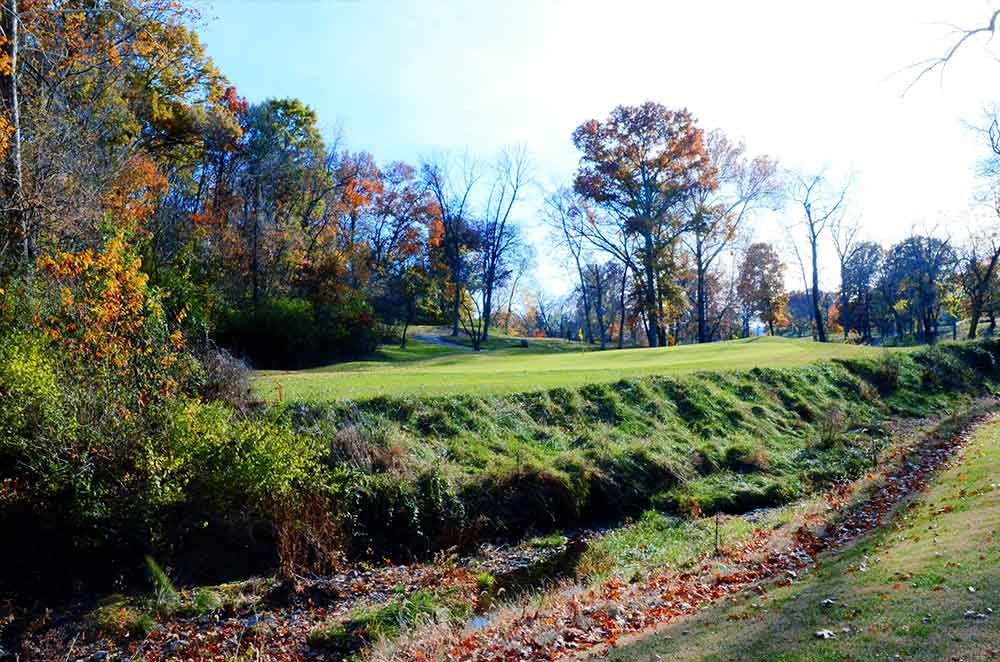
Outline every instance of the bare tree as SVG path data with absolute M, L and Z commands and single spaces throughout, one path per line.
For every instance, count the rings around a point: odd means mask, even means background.
M 513 312 L 513 308 L 515 297 L 521 282 L 524 277 L 530 273 L 534 263 L 535 255 L 530 245 L 525 245 L 524 250 L 521 251 L 514 263 L 512 268 L 510 281 L 506 288 L 506 315 L 504 319 L 504 333 L 509 334 L 509 327 Z
M 994 277 L 1000 257 L 1000 240 L 995 232 L 986 234 L 970 236 L 968 243 L 959 257 L 959 282 L 962 290 L 968 300 L 970 315 L 969 320 L 968 339 L 976 339 L 979 322 L 992 290 Z
M 717 176 L 712 186 L 702 186 L 695 191 L 687 206 L 687 212 L 690 217 L 689 231 L 681 237 L 694 260 L 696 282 L 695 311 L 697 323 L 697 339 L 699 343 L 709 342 L 712 338 L 709 332 L 706 289 L 705 284 L 707 274 L 720 254 L 731 245 L 747 218 L 763 205 L 776 202 L 780 184 L 775 163 L 771 158 L 761 156 L 749 161 L 745 155 L 746 149 L 744 143 L 733 143 L 722 131 L 716 130 L 706 134 L 705 149 Z
M 473 345 L 473 350 L 478 353 L 481 349 L 481 344 L 485 337 L 485 324 L 483 312 L 478 296 L 468 296 L 462 298 L 460 305 L 462 330 L 467 334 L 472 341 Z
M 831 226 L 833 242 L 838 258 L 841 284 L 840 293 L 840 313 L 843 330 L 844 340 L 848 339 L 850 326 L 849 305 L 850 301 L 849 272 L 848 268 L 854 258 L 859 246 L 858 236 L 860 228 L 859 217 L 854 217 L 851 221 L 842 215 L 833 219 Z
M 466 153 L 457 166 L 447 155 L 438 154 L 423 162 L 421 168 L 424 182 L 439 207 L 443 230 L 442 247 L 452 286 L 452 336 L 457 337 L 460 331 L 462 299 L 469 275 L 466 268 L 466 251 L 476 243 L 470 220 L 470 197 L 481 176 L 479 164 Z
M 825 325 L 820 305 L 818 251 L 820 237 L 832 224 L 836 223 L 843 210 L 847 192 L 850 185 L 849 179 L 838 187 L 831 186 L 824 173 L 814 174 L 792 173 L 794 183 L 790 198 L 802 207 L 803 214 L 802 227 L 804 227 L 810 250 L 812 275 L 811 284 L 814 322 L 816 329 L 816 338 L 821 342 L 827 342 Z
M 511 258 L 520 243 L 521 239 L 517 226 L 511 223 L 511 214 L 530 177 L 530 161 L 524 145 L 502 150 L 494 166 L 494 180 L 487 200 L 483 218 L 478 227 L 479 248 L 482 254 L 480 261 L 483 285 L 483 339 L 488 338 L 495 290 L 510 276 L 512 271 Z
M 630 274 L 634 276 L 642 273 L 635 259 L 637 236 L 629 230 L 628 223 L 617 216 L 604 213 L 583 201 L 579 201 L 575 212 L 569 218 L 573 222 L 572 231 L 593 249 L 603 253 L 619 263 L 621 270 L 618 307 L 620 312 L 621 328 L 624 329 L 626 320 L 626 302 L 627 290 Z M 619 348 L 624 348 L 624 333 L 620 333 L 618 342 Z M 643 315 L 648 332 L 649 328 L 648 316 Z
M 586 340 L 589 343 L 593 342 L 593 333 L 590 323 L 591 307 L 584 270 L 584 236 L 581 230 L 580 216 L 584 213 L 582 202 L 572 190 L 567 188 L 560 188 L 546 197 L 543 217 L 554 232 L 557 245 L 567 250 L 572 260 L 576 271 L 584 309 Z

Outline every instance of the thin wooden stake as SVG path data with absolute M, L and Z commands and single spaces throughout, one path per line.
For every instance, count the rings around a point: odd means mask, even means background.
M 719 527 L 720 523 L 720 513 L 717 511 L 715 515 L 715 555 L 720 557 L 720 531 Z

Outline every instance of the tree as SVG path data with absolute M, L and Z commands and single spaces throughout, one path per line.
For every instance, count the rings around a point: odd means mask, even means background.
M 810 331 L 814 322 L 812 298 L 810 293 L 806 291 L 793 291 L 789 295 L 786 307 L 786 315 L 791 326 L 796 336 L 801 338 L 805 333 Z
M 936 341 L 938 320 L 943 302 L 942 291 L 945 281 L 951 276 L 955 263 L 955 256 L 949 240 L 925 235 L 914 234 L 893 246 L 886 256 L 886 270 L 884 277 L 886 296 L 900 332 L 905 329 L 901 322 L 916 323 L 918 338 L 930 345 Z
M 482 271 L 483 295 L 482 311 L 483 319 L 483 338 L 488 338 L 492 312 L 494 293 L 510 276 L 516 259 L 515 255 L 523 244 L 518 227 L 512 224 L 510 216 L 530 176 L 530 165 L 526 149 L 521 146 L 502 150 L 494 166 L 494 179 L 487 199 L 483 217 L 477 228 L 479 249 L 482 254 L 480 261 Z
M 774 335 L 776 326 L 784 322 L 785 318 L 784 310 L 789 298 L 784 288 L 784 266 L 777 252 L 771 244 L 762 242 L 750 244 L 741 266 L 737 289 L 741 303 L 745 309 L 767 324 L 770 335 Z
M 967 336 L 970 340 L 976 338 L 978 326 L 994 285 L 994 278 L 1000 258 L 1000 242 L 995 232 L 978 236 L 972 236 L 964 249 L 958 257 L 959 263 L 957 272 L 959 284 L 967 302 L 969 325 Z
M 268 286 L 268 279 L 287 261 L 291 244 L 295 241 L 291 233 L 297 223 L 303 200 L 301 183 L 309 172 L 321 168 L 324 161 L 324 150 L 315 112 L 296 99 L 272 99 L 249 108 L 244 132 L 246 159 L 242 179 L 243 212 L 240 225 L 248 253 L 252 308 L 256 310 Z
M 848 265 L 853 259 L 859 245 L 858 234 L 860 227 L 858 220 L 848 221 L 842 216 L 834 218 L 831 224 L 833 241 L 838 258 L 841 282 L 839 311 L 843 328 L 844 341 L 848 339 L 850 327 Z
M 870 343 L 872 339 L 871 333 L 873 292 L 882 263 L 883 253 L 881 246 L 874 242 L 866 241 L 855 245 L 844 265 L 842 279 L 842 288 L 857 295 L 861 311 L 860 316 L 860 326 L 862 341 Z
M 583 305 L 586 335 L 586 341 L 592 344 L 594 336 L 590 322 L 591 314 L 591 307 L 588 289 L 585 285 L 586 279 L 584 271 L 584 242 L 587 221 L 582 220 L 588 211 L 583 203 L 574 192 L 566 188 L 560 188 L 546 197 L 543 217 L 554 233 L 556 246 L 566 249 L 571 257 L 577 277 Z
M 107 195 L 116 196 L 126 182 L 138 186 L 134 171 L 138 166 L 153 184 L 172 168 L 190 165 L 206 121 L 226 113 L 221 99 L 224 81 L 189 28 L 190 10 L 171 0 L 96 0 L 92 2 L 19 2 L 4 0 L 0 21 L 2 48 L 0 55 L 0 97 L 5 112 L 0 117 L 0 149 L 4 162 L 0 193 L 4 224 L 0 231 L 0 256 L 8 269 L 15 249 L 22 265 L 29 266 L 43 243 L 73 249 L 98 243 Z M 157 207 L 147 204 L 143 220 L 148 220 Z
M 422 163 L 421 170 L 424 183 L 433 196 L 440 214 L 441 230 L 441 248 L 451 290 L 452 335 L 457 338 L 462 320 L 462 301 L 469 276 L 467 265 L 467 252 L 476 247 L 476 236 L 471 226 L 470 197 L 481 175 L 478 163 L 467 154 L 456 167 L 446 155 L 439 155 Z
M 535 254 L 531 246 L 526 244 L 513 262 L 510 279 L 504 290 L 506 301 L 506 308 L 504 318 L 504 334 L 510 334 L 510 323 L 513 317 L 514 302 L 523 279 L 527 278 L 534 264 Z
M 775 162 L 766 156 L 747 159 L 745 144 L 732 142 L 723 132 L 717 130 L 708 133 L 705 140 L 705 150 L 715 176 L 714 180 L 696 188 L 688 204 L 688 231 L 682 236 L 694 260 L 696 284 L 695 309 L 697 325 L 697 342 L 702 343 L 712 340 L 709 330 L 706 278 L 716 259 L 732 244 L 747 219 L 760 207 L 776 202 L 780 185 Z
M 665 343 L 665 334 L 659 322 L 665 296 L 659 285 L 670 280 L 662 272 L 671 266 L 664 258 L 669 247 L 689 227 L 678 213 L 682 204 L 698 189 L 708 189 L 713 186 L 714 173 L 703 145 L 703 134 L 687 110 L 673 111 L 658 103 L 647 102 L 639 106 L 618 106 L 605 121 L 591 120 L 580 125 L 573 133 L 573 143 L 583 153 L 573 186 L 579 194 L 595 202 L 618 220 L 626 234 L 636 235 L 648 340 L 651 347 Z
M 792 199 L 802 207 L 803 215 L 802 225 L 805 229 L 810 251 L 812 280 L 810 289 L 812 294 L 814 322 L 817 341 L 826 342 L 827 338 L 824 319 L 820 304 L 818 251 L 820 238 L 827 228 L 836 223 L 843 210 L 844 203 L 849 186 L 849 182 L 833 189 L 823 173 L 808 175 L 797 173 L 794 177 L 795 184 L 791 195 Z

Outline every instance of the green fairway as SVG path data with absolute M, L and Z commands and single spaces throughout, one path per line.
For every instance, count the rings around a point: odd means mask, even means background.
M 527 348 L 516 346 L 480 353 L 414 340 L 409 341 L 406 351 L 395 348 L 381 350 L 373 359 L 298 371 L 262 371 L 254 384 L 259 394 L 267 399 L 314 400 L 362 399 L 382 395 L 416 395 L 470 393 L 510 393 L 605 382 L 646 375 L 746 369 L 757 367 L 786 367 L 825 359 L 869 356 L 886 350 L 861 346 L 767 337 L 707 344 L 651 349 L 646 348 L 602 351 L 581 351 L 579 344 L 558 340 L 530 341 Z

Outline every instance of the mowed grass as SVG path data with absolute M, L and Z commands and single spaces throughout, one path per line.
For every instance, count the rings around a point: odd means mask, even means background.
M 771 587 L 765 596 L 749 590 L 730 605 L 711 608 L 611 652 L 610 660 L 752 660 L 757 661 L 928 660 L 982 660 L 1000 657 L 1000 422 L 995 421 L 976 430 L 962 462 L 938 476 L 927 491 L 901 512 L 895 521 L 840 554 L 824 557 L 818 570 L 787 586 Z M 830 630 L 837 638 L 824 640 L 815 636 L 819 630 Z
M 712 371 L 744 370 L 759 367 L 776 368 L 794 366 L 821 360 L 870 357 L 889 350 L 836 343 L 821 344 L 809 340 L 758 337 L 717 343 L 650 349 L 646 348 L 602 351 L 579 351 L 579 344 L 562 341 L 529 341 L 529 347 L 508 346 L 480 353 L 414 340 L 409 341 L 406 349 L 384 348 L 373 359 L 298 371 L 261 371 L 254 383 L 258 394 L 267 399 L 314 401 L 365 399 L 382 395 L 500 394 L 613 382 L 624 378 Z

